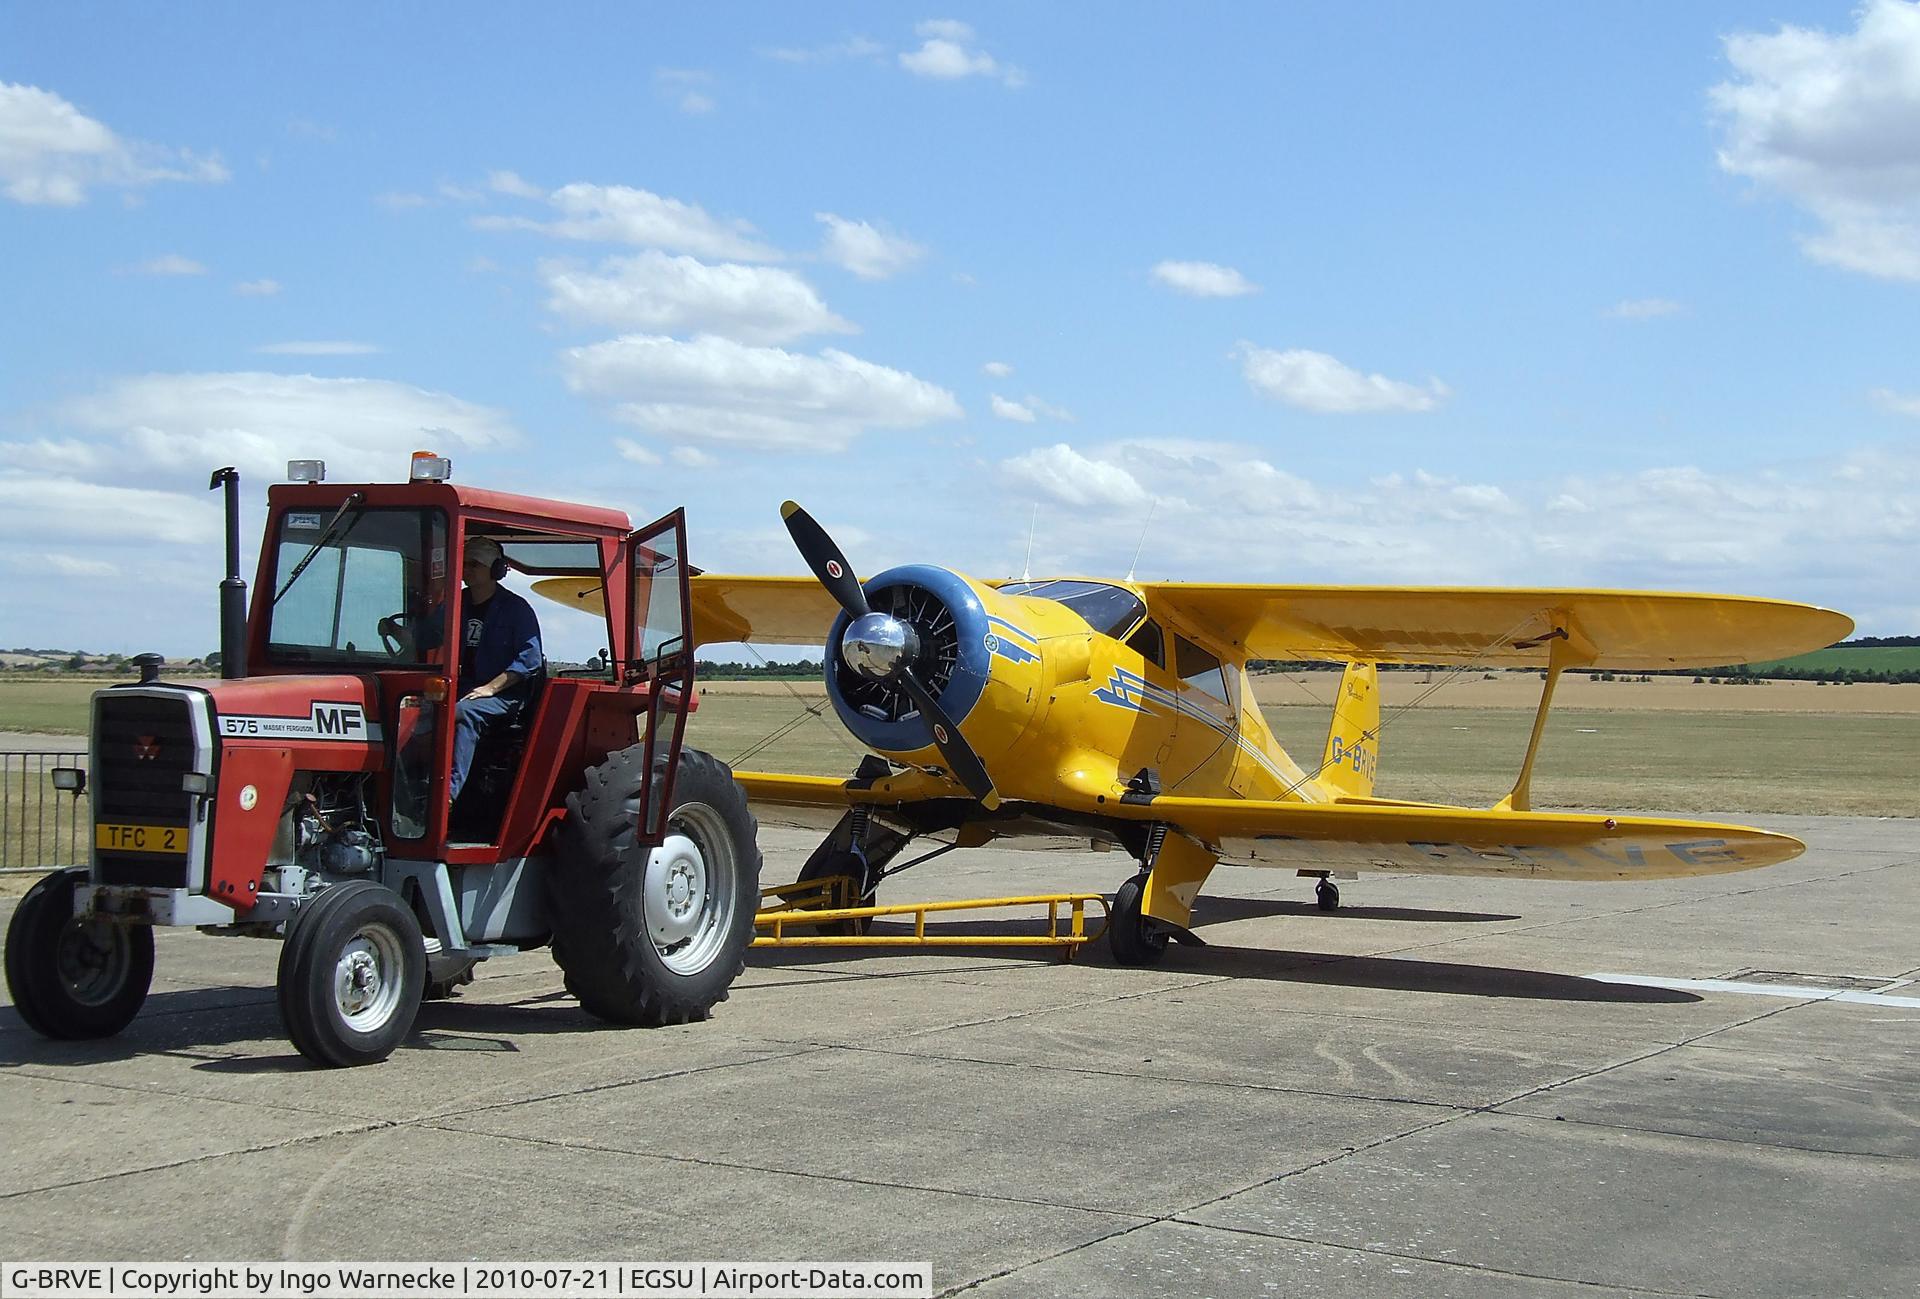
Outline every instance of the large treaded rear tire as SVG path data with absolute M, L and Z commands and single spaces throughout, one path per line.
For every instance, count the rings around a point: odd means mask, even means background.
M 76 918 L 71 905 L 75 888 L 89 879 L 85 866 L 54 871 L 35 883 L 21 899 L 8 925 L 4 965 L 9 992 L 22 1019 L 41 1036 L 66 1040 L 99 1039 L 117 1034 L 135 1017 L 149 992 L 154 966 L 154 942 L 151 927 Z
M 705 1019 L 744 968 L 759 898 L 760 857 L 756 826 L 743 792 L 724 763 L 700 750 L 683 749 L 675 778 L 665 843 L 644 856 L 634 848 L 646 746 L 635 744 L 587 771 L 586 788 L 569 796 L 548 881 L 554 936 L 552 950 L 569 990 L 588 1012 L 611 1023 L 656 1026 Z M 656 770 L 652 797 L 658 799 L 664 761 Z

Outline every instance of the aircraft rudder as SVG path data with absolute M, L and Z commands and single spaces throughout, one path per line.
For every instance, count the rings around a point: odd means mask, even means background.
M 1340 681 L 1318 781 L 1342 797 L 1371 797 L 1378 766 L 1380 717 L 1378 668 L 1373 662 L 1352 662 L 1347 666 Z

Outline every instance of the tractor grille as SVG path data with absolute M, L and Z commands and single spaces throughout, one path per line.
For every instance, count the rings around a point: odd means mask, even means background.
M 192 797 L 182 789 L 182 776 L 195 769 L 196 741 L 191 712 L 197 697 L 186 694 L 162 696 L 108 690 L 96 696 L 89 780 L 96 833 L 94 860 L 98 883 L 178 888 L 190 887 L 192 861 L 190 852 Z M 154 851 L 164 840 L 152 831 L 176 830 L 178 851 Z M 112 845 L 132 840 L 137 829 L 150 850 L 127 850 Z

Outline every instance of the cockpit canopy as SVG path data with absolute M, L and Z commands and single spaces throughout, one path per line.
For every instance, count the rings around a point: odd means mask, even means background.
M 1147 607 L 1138 596 L 1122 587 L 1106 583 L 1075 579 L 1047 579 L 1009 583 L 998 588 L 1002 594 L 1048 599 L 1064 605 L 1080 616 L 1097 632 L 1115 639 L 1124 639 L 1145 616 Z

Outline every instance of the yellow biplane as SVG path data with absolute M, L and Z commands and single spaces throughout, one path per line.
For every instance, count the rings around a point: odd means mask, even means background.
M 1748 869 L 1788 860 L 1805 849 L 1796 838 L 1746 827 L 1674 819 L 1531 811 L 1530 782 L 1556 683 L 1567 669 L 1642 671 L 1737 663 L 1800 653 L 1844 639 L 1853 623 L 1832 610 L 1761 598 L 1620 591 L 1242 585 L 1061 579 L 985 582 L 930 564 L 895 567 L 862 584 L 835 543 L 803 509 L 788 501 L 782 515 L 814 578 L 700 575 L 691 579 L 695 643 L 825 644 L 827 693 L 841 722 L 872 754 L 851 779 L 736 772 L 763 822 L 819 827 L 826 833 L 800 878 L 853 877 L 862 903 L 912 839 L 940 834 L 962 848 L 1033 834 L 1127 851 L 1139 869 L 1115 891 L 1108 936 L 1116 960 L 1137 965 L 1158 959 L 1170 939 L 1187 940 L 1196 896 L 1216 862 L 1279 867 L 1315 877 L 1322 907 L 1339 904 L 1331 878 L 1365 870 L 1577 880 L 1646 880 Z M 1540 669 L 1545 685 L 1512 791 L 1485 810 L 1375 798 L 1381 731 L 1378 665 L 1391 663 Z M 1308 767 L 1277 744 L 1255 702 L 1246 664 L 1254 660 L 1317 660 L 1344 664 L 1323 751 Z M 569 605 L 598 607 L 599 589 L 552 578 L 535 588 Z

